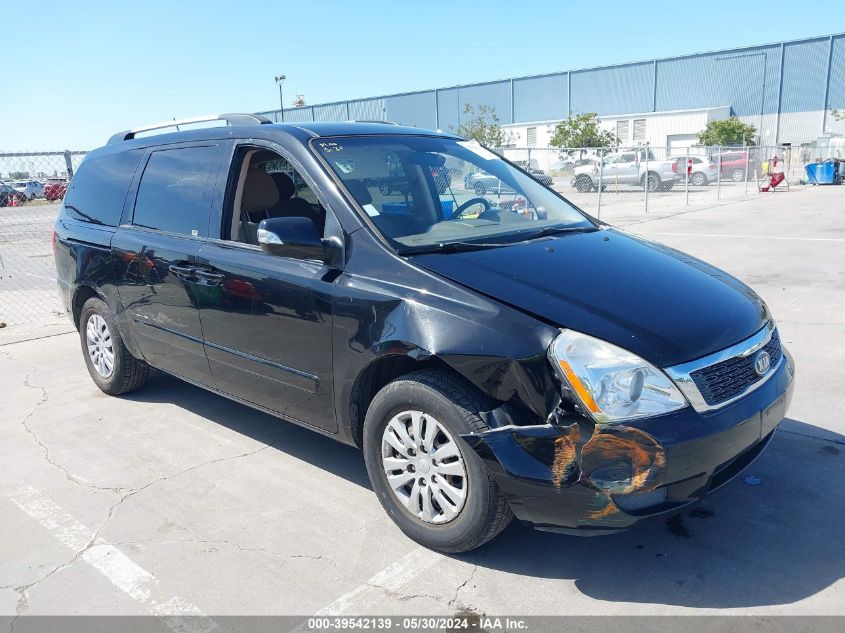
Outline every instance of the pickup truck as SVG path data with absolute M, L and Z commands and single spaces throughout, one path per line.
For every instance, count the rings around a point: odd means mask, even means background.
M 651 150 L 642 149 L 637 151 L 628 151 L 609 154 L 603 158 L 603 168 L 597 163 L 587 164 L 575 168 L 570 184 L 580 192 L 588 192 L 598 189 L 600 179 L 604 188 L 613 183 L 646 188 L 650 191 L 668 191 L 678 182 L 682 175 L 675 160 L 657 160 Z

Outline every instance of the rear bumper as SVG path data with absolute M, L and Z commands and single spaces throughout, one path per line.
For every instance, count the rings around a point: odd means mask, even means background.
M 73 321 L 72 308 L 72 303 L 73 289 L 71 285 L 61 279 L 57 279 L 58 291 L 61 304 L 64 309 L 66 314 L 71 321 Z
M 595 428 L 587 424 L 558 419 L 558 423 L 523 427 L 511 426 L 463 437 L 479 454 L 505 494 L 515 515 L 541 529 L 576 532 L 585 535 L 608 533 L 627 528 L 647 518 L 674 512 L 695 502 L 735 478 L 765 450 L 790 404 L 794 381 L 794 367 L 792 357 L 784 350 L 786 360 L 766 383 L 751 394 L 722 409 L 701 415 L 689 408 L 677 413 L 616 427 Z

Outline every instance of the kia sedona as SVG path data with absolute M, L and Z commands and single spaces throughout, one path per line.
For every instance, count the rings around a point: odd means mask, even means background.
M 766 448 L 790 403 L 795 367 L 766 304 L 747 285 L 703 261 L 599 222 L 525 171 L 473 141 L 448 134 L 376 122 L 274 124 L 256 115 L 219 115 L 222 126 L 167 132 L 163 124 L 121 132 L 85 158 L 69 185 L 52 235 L 60 295 L 77 330 L 87 370 L 99 389 L 115 396 L 141 388 L 151 368 L 361 449 L 373 490 L 390 518 L 414 541 L 443 552 L 466 552 L 496 537 L 515 517 L 540 529 L 587 534 L 616 533 L 648 518 L 678 512 L 734 478 Z M 473 174 L 483 174 L 498 183 L 479 193 Z

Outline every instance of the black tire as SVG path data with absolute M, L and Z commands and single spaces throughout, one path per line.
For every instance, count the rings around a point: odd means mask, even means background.
M 386 512 L 406 536 L 431 549 L 448 553 L 459 553 L 475 549 L 498 535 L 514 517 L 506 500 L 480 458 L 459 436 L 463 434 L 489 430 L 479 414 L 484 408 L 484 399 L 474 387 L 445 373 L 434 370 L 424 370 L 408 374 L 391 382 L 378 392 L 367 410 L 364 424 L 363 447 L 367 471 L 375 493 Z M 414 516 L 401 504 L 388 484 L 382 465 L 382 438 L 385 428 L 392 417 L 405 410 L 419 410 L 435 418 L 457 442 L 466 469 L 468 490 L 466 501 L 456 518 L 441 524 L 426 523 Z
M 695 186 L 704 186 L 708 184 L 708 180 L 706 175 L 701 172 L 694 172 L 691 177 L 691 183 Z
M 641 186 L 645 187 L 647 186 L 649 192 L 656 192 L 659 188 L 662 182 L 659 175 L 654 172 L 649 172 L 641 181 Z
M 474 185 L 474 190 L 476 194 L 476 195 L 481 196 L 485 195 L 487 190 L 487 189 L 485 184 L 481 182 L 476 182 Z
M 585 193 L 590 192 L 593 188 L 593 184 L 590 178 L 585 176 L 580 176 L 576 178 L 575 183 L 576 190 L 581 193 Z
M 92 379 L 103 392 L 112 395 L 119 395 L 136 390 L 142 386 L 148 377 L 149 369 L 147 363 L 132 356 L 127 349 L 120 335 L 114 316 L 105 302 L 95 296 L 85 302 L 81 311 L 79 322 L 80 341 L 85 362 Z M 114 360 L 112 372 L 107 378 L 101 375 L 95 367 L 88 352 L 87 337 L 86 333 L 89 319 L 95 314 L 100 316 L 105 322 L 110 336 Z
M 745 178 L 745 170 L 737 168 L 732 171 L 731 177 L 734 182 L 742 182 Z

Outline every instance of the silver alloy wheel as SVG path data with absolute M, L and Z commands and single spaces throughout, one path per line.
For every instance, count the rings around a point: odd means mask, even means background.
M 398 413 L 386 425 L 382 438 L 382 464 L 388 484 L 404 507 L 414 516 L 426 523 L 441 524 L 449 522 L 458 516 L 465 504 L 468 490 L 468 481 L 464 461 L 457 443 L 444 426 L 432 417 L 420 411 L 409 410 Z
M 86 327 L 86 339 L 88 352 L 93 366 L 102 377 L 108 378 L 112 375 L 114 368 L 114 352 L 111 334 L 105 321 L 100 315 L 95 313 L 89 317 Z

